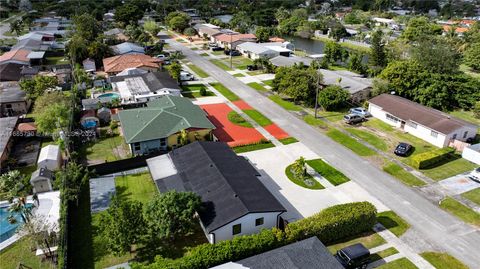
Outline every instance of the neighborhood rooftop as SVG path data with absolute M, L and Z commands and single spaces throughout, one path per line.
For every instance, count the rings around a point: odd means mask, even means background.
M 180 191 L 193 191 L 201 197 L 205 207 L 199 214 L 206 231 L 211 232 L 249 213 L 285 211 L 285 209 L 256 176 L 260 174 L 256 170 L 244 157 L 238 156 L 230 149 L 226 143 L 216 142 L 195 142 L 172 151 L 169 155 L 164 155 L 147 160 L 150 171 L 159 191 L 163 192 L 173 189 Z
M 388 94 L 383 94 L 369 100 L 369 103 L 380 107 L 385 111 L 400 119 L 412 121 L 444 134 L 449 134 L 454 131 L 465 126 L 473 126 L 473 124 L 467 122 L 454 117 L 435 109 L 427 107 L 399 96 Z

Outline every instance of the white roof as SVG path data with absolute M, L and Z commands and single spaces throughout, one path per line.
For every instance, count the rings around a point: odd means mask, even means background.
M 220 29 L 220 27 L 209 23 L 206 23 L 201 25 L 214 29 Z
M 58 160 L 60 152 L 60 149 L 58 145 L 47 145 L 41 149 L 37 163 L 41 162 L 45 160 Z
M 28 59 L 42 59 L 44 57 L 45 53 L 45 51 L 31 51 L 27 56 Z
M 172 160 L 171 159 L 169 154 L 164 154 L 153 158 L 147 159 L 147 164 L 150 170 L 153 179 L 165 178 L 174 175 L 176 175 L 178 172 Z
M 377 22 L 384 23 L 391 23 L 396 22 L 392 19 L 390 19 L 382 18 L 375 17 L 371 19 Z
M 269 52 L 273 52 L 274 51 L 260 44 L 252 42 L 244 42 L 244 43 L 237 45 L 237 48 L 242 50 L 251 52 L 257 54 L 264 54 Z

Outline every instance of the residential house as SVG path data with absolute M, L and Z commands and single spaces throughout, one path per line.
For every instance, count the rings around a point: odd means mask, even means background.
M 146 160 L 152 177 L 160 193 L 172 190 L 181 191 L 192 191 L 201 197 L 204 209 L 198 212 L 201 226 L 205 233 L 208 240 L 212 244 L 231 239 L 235 236 L 247 235 L 257 233 L 264 229 L 269 229 L 273 227 L 279 227 L 281 220 L 280 215 L 286 211 L 282 205 L 270 192 L 259 179 L 260 174 L 244 157 L 236 155 L 226 143 L 218 142 L 194 142 L 166 154 Z
M 360 103 L 368 98 L 370 94 L 372 87 L 372 79 L 366 78 L 359 74 L 348 71 L 343 70 L 335 71 L 323 69 L 318 70 L 323 76 L 323 85 L 326 86 L 333 85 L 337 85 L 348 91 L 350 94 L 351 101 L 355 103 Z
M 116 75 L 117 77 L 121 76 L 136 75 L 140 75 L 148 73 L 148 71 L 138 68 L 128 68 L 117 74 Z
M 3 168 L 10 155 L 11 150 L 13 143 L 14 138 L 13 133 L 18 123 L 19 117 L 0 117 L 0 129 L 2 130 L 0 133 L 0 167 Z
M 30 183 L 33 187 L 34 194 L 35 193 L 39 193 L 51 191 L 53 190 L 52 186 L 52 182 L 54 179 L 54 173 L 51 171 L 45 168 L 39 168 L 31 174 Z
M 145 54 L 145 48 L 134 43 L 128 42 L 124 42 L 117 45 L 111 46 L 111 48 L 114 54 L 116 55 L 135 54 Z
M 154 71 L 158 71 L 162 62 L 161 60 L 152 57 L 147 55 L 141 54 L 127 54 L 123 55 L 119 55 L 103 59 L 103 63 L 105 72 L 109 75 L 114 75 L 121 72 L 126 69 L 131 68 L 137 68 L 152 72 Z
M 28 65 L 30 64 L 30 60 L 26 57 L 30 54 L 30 50 L 20 49 L 13 49 L 9 51 L 0 56 L 0 64 L 15 63 L 17 64 Z
M 60 36 L 66 36 L 68 31 L 67 30 L 71 25 L 71 20 L 66 19 L 61 17 L 45 17 L 47 18 L 42 18 L 34 20 L 34 26 L 29 29 L 32 31 L 38 31 L 55 35 Z
M 83 67 L 85 71 L 85 72 L 90 73 L 94 73 L 96 70 L 96 65 L 94 60 L 89 58 L 86 58 L 82 63 Z
M 181 145 L 181 131 L 186 131 L 188 140 L 195 141 L 212 140 L 213 135 L 212 130 L 216 127 L 208 120 L 204 111 L 186 98 L 175 96 L 165 95 L 157 99 L 147 103 L 147 107 L 120 111 L 118 115 L 123 135 L 127 144 L 129 144 L 133 155 L 140 155 L 161 150 L 166 150 L 177 147 Z
M 286 57 L 280 55 L 270 59 L 270 61 L 274 66 L 279 67 L 291 67 L 291 66 L 302 64 L 306 66 L 309 66 L 313 60 L 314 59 L 303 57 L 296 57 L 298 56 Z
M 25 64 L 20 72 L 21 78 L 28 79 L 33 79 L 33 77 L 37 75 L 40 71 L 40 66 L 25 66 Z
M 479 165 L 480 165 L 480 143 L 476 143 L 478 144 L 469 145 L 464 148 L 462 152 L 462 158 L 463 158 Z
M 42 65 L 44 64 L 45 52 L 46 51 L 31 51 L 27 56 L 30 62 L 30 66 L 37 66 Z
M 383 94 L 369 100 L 369 111 L 373 117 L 377 118 L 412 135 L 424 140 L 440 148 L 449 146 L 450 142 L 455 140 L 466 141 L 474 138 L 477 134 L 478 126 L 468 122 L 459 119 L 435 109 L 427 107 L 404 98 L 395 95 Z
M 341 269 L 345 268 L 341 264 L 322 243 L 316 236 L 281 247 L 237 261 L 231 262 L 216 266 L 210 269 L 270 269 L 287 268 L 310 269 Z
M 230 33 L 228 34 L 223 34 L 215 35 L 213 38 L 214 40 L 218 45 L 227 49 L 236 49 L 237 46 L 242 43 L 247 42 L 256 42 L 257 40 L 256 36 L 253 34 L 244 34 L 234 33 Z
M 81 101 L 82 105 L 82 109 L 85 110 L 98 109 L 98 108 L 106 105 L 111 102 L 111 98 L 107 97 L 99 97 L 95 98 L 83 99 Z
M 126 41 L 130 39 L 124 34 L 124 33 L 123 29 L 118 28 L 114 28 L 110 30 L 104 32 L 104 35 L 107 37 L 113 37 L 118 40 L 121 40 Z
M 192 27 L 197 31 L 197 32 L 200 37 L 204 37 L 205 35 L 210 41 L 213 36 L 221 33 L 221 29 L 218 26 L 210 24 L 197 24 Z
M 45 168 L 52 171 L 56 171 L 56 170 L 60 169 L 62 162 L 62 157 L 60 147 L 57 145 L 47 145 L 41 149 L 37 162 L 37 168 Z
M 24 64 L 14 63 L 7 63 L 3 64 L 0 64 L 0 81 L 19 81 L 21 78 L 21 73 L 22 69 L 25 65 Z
M 269 59 L 280 55 L 283 56 L 288 57 L 291 55 L 292 51 L 291 43 L 287 42 L 282 43 L 276 42 L 259 43 L 251 42 L 245 42 L 236 46 L 236 49 L 240 51 L 243 55 L 249 58 L 254 59 L 264 58 Z
M 165 95 L 181 96 L 181 90 L 176 80 L 172 79 L 167 72 L 146 72 L 148 73 L 140 74 L 126 75 L 110 77 L 110 80 L 112 84 L 112 90 L 118 92 L 121 97 L 121 101 L 123 104 L 136 103 L 145 103 Z
M 0 82 L 0 117 L 8 117 L 20 115 L 27 113 L 30 107 L 30 101 L 26 97 L 26 93 L 22 90 L 17 82 Z
M 443 35 L 445 35 L 449 33 L 453 30 L 456 35 L 458 36 L 462 36 L 467 32 L 469 31 L 469 28 L 463 27 L 458 27 L 446 25 L 443 25 Z

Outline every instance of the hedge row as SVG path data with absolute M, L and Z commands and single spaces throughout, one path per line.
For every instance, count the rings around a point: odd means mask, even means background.
M 155 262 L 149 265 L 133 264 L 131 268 L 138 269 L 158 269 L 162 268 L 177 269 L 187 269 L 207 268 L 231 261 L 235 261 L 271 250 L 297 241 L 316 236 L 324 243 L 329 243 L 370 230 L 376 222 L 376 210 L 374 206 L 367 202 L 353 203 L 338 205 L 328 208 L 310 217 L 292 223 L 288 225 L 285 232 L 275 228 L 268 230 L 263 230 L 258 234 L 236 237 L 231 240 L 225 241 L 215 244 L 203 244 L 194 248 L 181 258 L 174 260 L 157 257 Z
M 432 166 L 448 158 L 451 153 L 452 155 L 455 151 L 455 149 L 451 148 L 442 148 L 434 150 L 418 154 L 412 157 L 412 166 L 415 168 L 420 169 L 424 169 Z

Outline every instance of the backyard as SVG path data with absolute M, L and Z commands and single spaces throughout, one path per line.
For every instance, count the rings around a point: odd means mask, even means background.
M 17 269 L 20 262 L 25 265 L 35 269 L 45 269 L 52 268 L 53 265 L 48 261 L 42 262 L 40 258 L 38 258 L 32 250 L 32 246 L 30 242 L 27 238 L 23 238 L 18 241 L 0 252 L 0 263 L 2 269 Z
M 109 162 L 127 158 L 131 155 L 129 147 L 125 142 L 124 138 L 118 134 L 118 130 L 114 131 L 113 134 L 109 135 L 106 133 L 107 129 L 105 128 L 100 130 L 101 134 L 98 140 L 90 142 L 85 146 L 84 151 L 85 149 L 86 158 L 89 163 L 98 163 Z

